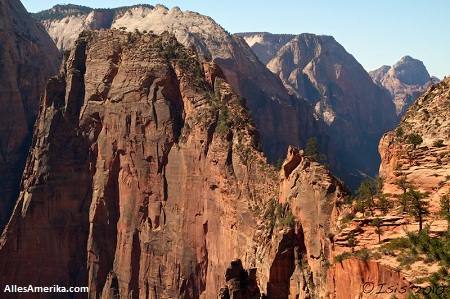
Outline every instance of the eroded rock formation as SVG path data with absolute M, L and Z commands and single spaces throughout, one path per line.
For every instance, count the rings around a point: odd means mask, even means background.
M 424 191 L 430 192 L 430 204 L 437 206 L 441 196 L 448 191 L 450 170 L 449 165 L 449 147 L 448 140 L 450 83 L 449 79 L 445 79 L 439 83 L 430 86 L 426 92 L 408 109 L 399 125 L 394 132 L 389 132 L 383 136 L 378 147 L 382 160 L 380 167 L 380 175 L 386 180 L 385 191 L 393 194 L 402 192 L 395 182 L 404 177 L 410 182 L 418 186 Z
M 47 79 L 56 74 L 59 63 L 59 56 L 58 51 L 45 31 L 27 12 L 19 0 L 0 0 L 0 138 L 0 231 L 4 229 L 19 191 L 20 179 L 30 144 L 34 124 L 38 111 L 40 96 L 44 89 Z
M 398 298 L 407 298 L 409 292 L 414 292 L 412 286 L 404 276 L 390 267 L 373 261 L 365 261 L 355 258 L 350 258 L 339 263 L 328 271 L 329 298 L 337 299 L 358 298 L 370 299 L 374 298 L 381 299 L 387 299 L 395 296 Z
M 369 72 L 370 75 L 375 83 L 389 92 L 396 107 L 396 111 L 397 115 L 403 115 L 407 109 L 421 94 L 425 92 L 430 83 L 430 76 L 422 61 L 413 58 L 409 56 L 405 56 L 399 61 L 391 67 L 387 66 L 383 66 L 376 70 Z
M 267 65 L 269 69 L 280 77 L 284 84 L 291 92 L 307 99 L 314 107 L 316 113 L 327 125 L 327 131 L 330 136 L 341 167 L 332 165 L 332 169 L 350 185 L 354 188 L 359 184 L 358 178 L 363 172 L 372 176 L 376 174 L 380 161 L 376 149 L 376 145 L 383 134 L 394 127 L 398 120 L 393 103 L 386 92 L 376 85 L 360 64 L 331 36 L 322 36 L 311 34 L 302 34 L 295 37 L 281 48 L 277 54 Z
M 36 125 L 32 148 L 23 177 L 23 186 L 12 217 L 0 241 L 0 280 L 6 284 L 30 285 L 90 286 L 89 298 L 217 298 L 222 288 L 224 297 L 236 293 L 266 296 L 270 298 L 302 298 L 325 295 L 326 289 L 324 266 L 331 257 L 329 233 L 339 212 L 337 208 L 347 190 L 322 166 L 305 158 L 297 148 L 291 148 L 280 174 L 268 163 L 260 150 L 258 131 L 247 109 L 224 78 L 219 68 L 211 63 L 199 64 L 195 52 L 184 49 L 173 36 L 166 33 L 160 36 L 111 30 L 84 32 L 62 66 L 62 72 L 48 82 Z M 85 298 L 86 294 L 76 294 L 74 298 Z M 237 283 L 246 288 L 233 288 Z M 52 298 L 44 293 L 40 298 Z
M 292 34 L 273 34 L 266 32 L 260 32 L 258 33 L 237 33 L 238 36 L 242 36 L 246 42 L 260 59 L 262 63 L 267 64 L 276 56 L 278 52 L 281 48 L 296 36 Z
M 261 133 L 261 140 L 264 151 L 272 163 L 285 156 L 286 148 L 290 145 L 305 147 L 308 137 L 320 137 L 324 150 L 328 150 L 330 164 L 335 163 L 333 152 L 324 131 L 324 124 L 314 116 L 314 111 L 309 103 L 303 99 L 289 94 L 278 77 L 269 71 L 241 37 L 231 35 L 209 17 L 188 11 L 183 12 L 177 7 L 170 9 L 161 5 L 152 6 L 142 5 L 113 9 L 109 12 L 114 16 L 110 23 L 96 21 L 103 10 L 94 10 L 87 7 L 70 6 L 56 6 L 50 10 L 35 15 L 45 27 L 57 45 L 63 49 L 71 49 L 79 33 L 84 29 L 98 29 L 98 24 L 103 24 L 105 28 L 114 28 L 132 32 L 136 30 L 142 32 L 146 31 L 160 34 L 167 31 L 175 35 L 178 41 L 188 48 L 195 48 L 200 58 L 213 61 L 220 66 L 229 82 L 237 94 L 246 99 L 246 104 L 250 110 Z

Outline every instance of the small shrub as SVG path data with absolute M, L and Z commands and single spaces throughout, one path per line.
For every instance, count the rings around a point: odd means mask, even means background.
M 412 264 L 418 260 L 418 258 L 413 255 L 402 255 L 398 257 L 397 256 L 397 261 L 403 266 L 407 266 Z
M 404 132 L 402 127 L 398 127 L 395 131 L 396 137 L 403 137 L 404 133 Z
M 423 141 L 422 137 L 418 134 L 416 133 L 412 133 L 406 136 L 406 141 L 408 144 L 412 144 L 414 148 L 418 147 L 416 146 L 422 143 Z
M 433 143 L 433 146 L 436 147 L 441 147 L 445 146 L 444 144 L 444 140 L 440 139 L 437 140 L 436 139 Z
M 276 162 L 275 167 L 278 171 L 280 171 L 282 167 L 284 160 L 283 158 L 279 158 Z
M 345 195 L 344 202 L 346 204 L 352 204 L 354 200 L 354 197 L 351 195 L 347 195 L 346 197 Z
M 335 262 L 338 263 L 342 263 L 342 261 L 351 257 L 352 256 L 351 253 L 347 252 L 345 252 L 341 254 L 335 256 Z
M 370 253 L 368 249 L 366 248 L 362 248 L 364 249 L 359 250 L 357 254 L 357 257 L 363 261 L 366 262 L 368 261 L 370 257 Z
M 347 223 L 351 221 L 355 218 L 355 214 L 350 212 L 348 213 L 346 213 L 343 218 L 342 221 L 342 223 Z

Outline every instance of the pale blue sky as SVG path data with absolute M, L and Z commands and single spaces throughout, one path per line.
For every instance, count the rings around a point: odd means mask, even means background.
M 320 1 L 304 0 L 253 1 L 239 0 L 218 1 L 206 0 L 183 1 L 161 1 L 160 3 L 170 8 L 177 6 L 184 10 L 195 11 L 211 17 L 229 32 L 265 31 L 275 33 L 301 33 L 305 32 L 332 35 L 340 43 L 369 71 L 379 67 L 384 64 L 391 65 L 406 55 L 422 60 L 431 74 L 442 78 L 450 75 L 450 5 L 450 0 L 379 0 L 375 1 L 363 0 L 324 0 Z M 74 0 L 70 3 L 94 7 L 114 7 L 145 3 L 153 5 L 159 2 L 149 2 L 144 0 L 130 1 L 88 1 Z M 55 0 L 21 0 L 30 13 L 50 8 L 54 5 L 63 2 Z

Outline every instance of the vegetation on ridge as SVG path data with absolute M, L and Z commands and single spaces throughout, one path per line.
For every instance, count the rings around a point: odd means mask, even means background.
M 60 20 L 68 16 L 73 16 L 86 15 L 93 11 L 94 9 L 90 7 L 80 5 L 72 4 L 59 4 L 54 6 L 50 9 L 41 11 L 36 13 L 32 13 L 32 15 L 37 21 L 50 20 Z M 117 13 L 130 8 L 137 7 L 141 7 L 154 8 L 154 6 L 147 4 L 137 4 L 130 6 L 123 6 L 115 8 L 102 8 L 100 9 L 96 8 L 95 11 L 112 11 Z

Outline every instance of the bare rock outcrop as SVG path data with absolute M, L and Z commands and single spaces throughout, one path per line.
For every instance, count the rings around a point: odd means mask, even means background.
M 284 179 L 280 187 L 278 174 L 260 151 L 259 134 L 247 108 L 222 76 L 219 68 L 211 63 L 199 63 L 194 52 L 183 48 L 171 34 L 157 35 L 108 30 L 83 32 L 64 63 L 61 73 L 48 81 L 35 129 L 32 147 L 23 177 L 23 185 L 11 219 L 0 240 L 0 280 L 6 284 L 29 285 L 89 286 L 89 298 L 217 298 L 220 294 L 228 296 L 266 296 L 270 298 L 292 298 L 325 294 L 326 284 L 324 265 L 331 256 L 327 233 L 331 231 L 338 212 L 336 203 L 343 200 L 346 190 L 324 167 L 301 155 L 299 150 L 291 148 L 280 175 Z M 25 294 L 5 294 L 5 298 L 27 298 Z M 72 298 L 87 298 L 81 292 Z M 51 298 L 52 294 L 41 294 L 41 298 Z
M 445 79 L 439 83 L 430 86 L 426 92 L 407 110 L 395 132 L 389 132 L 383 136 L 378 147 L 382 160 L 380 167 L 380 175 L 386 179 L 385 191 L 391 193 L 401 193 L 395 182 L 403 177 L 412 183 L 419 186 L 422 190 L 430 192 L 430 203 L 437 206 L 441 196 L 446 193 L 449 187 L 448 179 L 450 178 L 448 134 L 449 122 L 449 111 L 450 83 L 449 79 Z
M 326 135 L 324 131 L 324 124 L 314 116 L 314 111 L 309 103 L 303 99 L 289 94 L 278 77 L 269 71 L 253 52 L 242 37 L 231 35 L 211 18 L 191 11 L 182 11 L 177 7 L 170 9 L 161 5 L 152 6 L 146 5 L 139 5 L 109 10 L 113 17 L 110 23 L 96 21 L 99 14 L 105 11 L 69 5 L 70 6 L 56 6 L 50 10 L 44 11 L 35 15 L 45 27 L 59 48 L 67 50 L 72 48 L 78 34 L 84 29 L 99 29 L 98 24 L 104 24 L 99 28 L 114 28 L 132 32 L 136 30 L 142 32 L 146 31 L 160 34 L 166 31 L 172 33 L 180 43 L 189 48 L 195 47 L 199 58 L 213 61 L 221 67 L 225 76 L 237 94 L 246 99 L 246 105 L 250 109 L 261 134 L 261 140 L 263 148 L 270 161 L 274 162 L 278 159 L 283 157 L 289 145 L 300 146 L 305 146 L 308 138 L 315 136 L 320 138 L 330 157 L 330 163 L 334 163 L 334 157 Z
M 31 137 L 35 120 L 38 112 L 40 95 L 44 90 L 47 79 L 56 74 L 59 63 L 59 53 L 42 26 L 33 19 L 18 0 L 0 0 L 0 138 L 0 230 L 3 230 L 11 212 L 19 191 L 20 178 L 31 141 Z
M 283 164 L 280 176 L 279 202 L 282 208 L 280 214 L 285 221 L 291 217 L 295 220 L 294 229 L 288 231 L 283 234 L 271 268 L 268 291 L 269 298 L 323 298 L 327 292 L 325 283 L 327 279 L 326 270 L 332 258 L 332 243 L 328 235 L 336 233 L 336 222 L 339 215 L 339 205 L 350 191 L 324 167 L 304 156 L 302 151 L 296 148 L 290 147 L 287 158 Z
M 369 72 L 370 75 L 375 83 L 389 92 L 396 107 L 396 113 L 401 116 L 405 113 L 407 109 L 421 94 L 425 92 L 430 84 L 430 76 L 422 61 L 413 58 L 409 56 L 405 56 L 399 61 L 391 67 L 387 66 L 383 66 L 376 70 Z
M 310 34 L 302 34 L 297 36 L 283 46 L 276 55 L 267 65 L 270 70 L 279 76 L 287 88 L 293 93 L 305 98 L 314 106 L 316 114 L 327 124 L 327 129 L 341 166 L 331 168 L 350 185 L 354 188 L 359 184 L 358 178 L 363 172 L 372 176 L 376 174 L 380 161 L 376 149 L 376 145 L 383 134 L 394 127 L 398 120 L 395 112 L 395 108 L 387 93 L 374 83 L 368 74 L 352 55 L 347 52 L 333 37 Z
M 409 292 L 413 292 L 412 286 L 405 277 L 390 267 L 373 261 L 365 261 L 355 258 L 351 258 L 343 261 L 328 270 L 328 279 L 329 298 L 338 299 L 356 298 L 367 299 L 371 298 L 384 299 L 393 298 L 394 295 L 397 298 L 407 298 Z
M 273 34 L 266 32 L 260 32 L 258 33 L 237 33 L 238 36 L 242 36 L 246 42 L 251 48 L 262 62 L 266 65 L 276 56 L 278 52 L 281 48 L 296 36 L 292 34 Z

